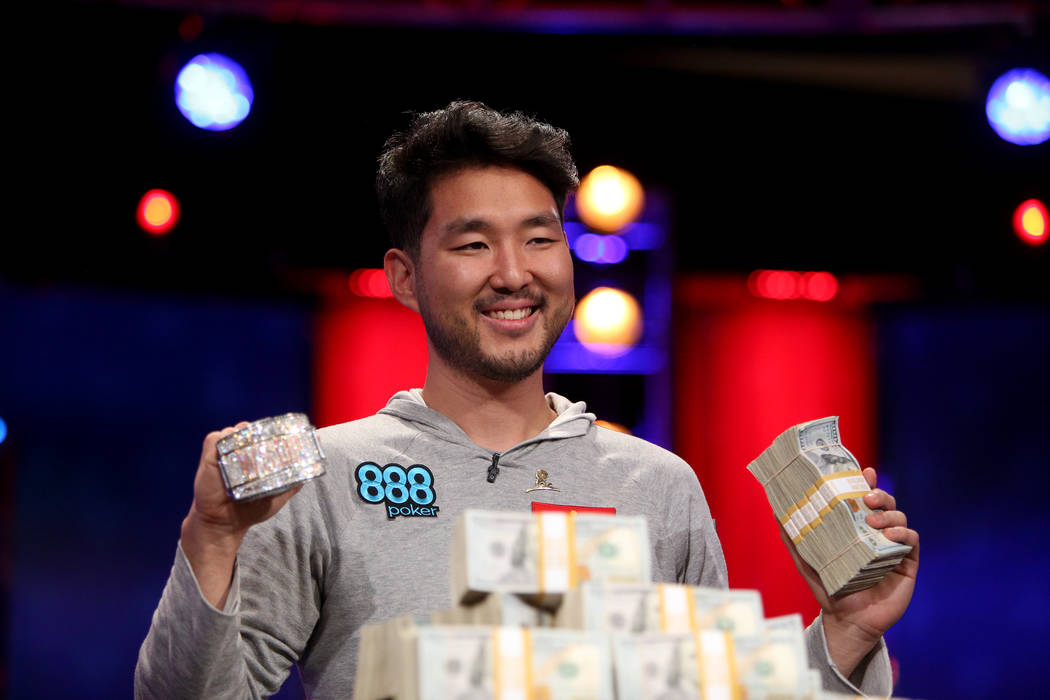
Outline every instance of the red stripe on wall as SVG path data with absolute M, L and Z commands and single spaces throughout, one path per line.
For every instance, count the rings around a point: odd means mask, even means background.
M 420 316 L 392 299 L 358 298 L 339 306 L 324 309 L 317 315 L 314 351 L 314 423 L 320 427 L 368 416 L 382 408 L 393 394 L 400 390 L 423 386 L 427 364 L 427 348 L 425 335 Z

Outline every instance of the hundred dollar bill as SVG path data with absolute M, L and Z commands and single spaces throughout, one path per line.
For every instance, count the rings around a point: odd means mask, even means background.
M 567 593 L 557 614 L 555 624 L 559 626 L 594 630 L 611 634 L 636 634 L 648 632 L 688 632 L 703 629 L 716 629 L 729 632 L 736 641 L 759 638 L 763 631 L 763 609 L 759 591 L 738 589 L 734 590 L 673 584 L 620 584 L 601 582 L 586 582 Z
M 581 631 L 489 626 L 429 626 L 402 619 L 364 628 L 362 639 L 362 662 L 366 657 L 375 664 L 359 664 L 354 700 L 512 700 L 524 698 L 543 698 L 547 700 L 613 700 L 611 656 L 606 639 L 600 635 Z
M 753 645 L 741 645 L 737 648 L 736 665 L 739 675 L 739 682 L 748 700 L 783 698 L 805 698 L 810 692 L 811 679 L 808 670 L 806 649 L 801 616 L 795 614 L 766 619 L 764 623 L 764 633 L 758 643 Z
M 460 603 L 470 603 L 490 592 L 516 593 L 529 596 L 530 600 L 542 606 L 556 607 L 563 593 L 585 580 L 601 580 L 638 583 L 651 581 L 650 550 L 645 518 L 556 512 L 527 513 L 495 511 L 466 510 L 457 521 L 453 541 L 451 566 L 453 599 Z
M 715 630 L 702 630 L 693 633 L 651 634 L 612 637 L 612 642 L 618 697 L 634 700 L 732 700 L 739 697 L 733 643 L 728 634 Z
M 449 609 L 437 611 L 431 614 L 432 624 L 451 625 L 489 625 L 535 627 L 548 627 L 553 626 L 554 613 L 532 605 L 516 594 L 490 593 L 477 603 L 470 605 L 461 604 Z

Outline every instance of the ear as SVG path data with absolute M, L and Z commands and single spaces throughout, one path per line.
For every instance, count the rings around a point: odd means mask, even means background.
M 384 269 L 389 286 L 394 296 L 401 304 L 419 313 L 419 308 L 415 290 L 416 274 L 413 263 L 409 255 L 400 249 L 392 248 L 385 253 L 384 260 Z

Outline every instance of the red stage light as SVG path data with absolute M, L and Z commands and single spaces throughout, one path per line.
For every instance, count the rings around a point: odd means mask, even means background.
M 354 295 L 369 298 L 389 298 L 393 296 L 387 281 L 384 270 L 380 269 L 359 269 L 352 272 L 349 278 L 348 283 L 350 290 Z
M 160 189 L 154 189 L 147 192 L 139 202 L 136 213 L 136 218 L 141 228 L 151 235 L 162 236 L 168 233 L 177 223 L 180 211 L 177 199 L 170 192 Z
M 1040 245 L 1045 243 L 1048 237 L 1048 220 L 1050 220 L 1047 209 L 1039 199 L 1030 199 L 1021 203 L 1014 212 L 1013 225 L 1016 233 L 1021 240 L 1031 245 Z
M 785 270 L 756 270 L 748 277 L 748 288 L 754 296 L 771 299 L 784 300 L 804 298 L 808 300 L 824 302 L 833 299 L 838 291 L 838 281 L 830 272 L 801 272 Z
M 834 275 L 828 272 L 822 271 L 816 272 L 808 272 L 803 274 L 802 279 L 804 288 L 803 295 L 806 298 L 815 301 L 829 301 L 835 297 L 838 291 L 838 282 Z

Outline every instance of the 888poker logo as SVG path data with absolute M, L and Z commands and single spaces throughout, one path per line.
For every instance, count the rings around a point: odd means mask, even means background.
M 367 504 L 384 504 L 389 520 L 399 516 L 408 517 L 436 517 L 440 508 L 435 505 L 436 497 L 433 475 L 429 468 L 421 464 L 415 464 L 406 468 L 399 464 L 393 463 L 381 467 L 375 462 L 363 462 L 355 469 L 355 476 L 358 486 L 358 494 Z

